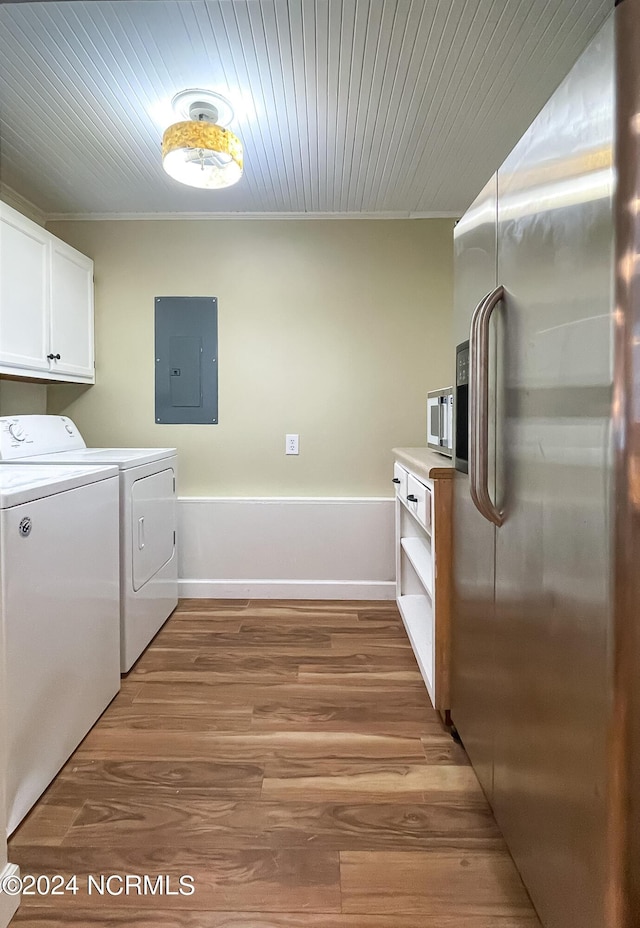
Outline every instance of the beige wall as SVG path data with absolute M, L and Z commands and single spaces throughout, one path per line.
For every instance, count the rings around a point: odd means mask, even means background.
M 0 383 L 0 415 L 7 416 L 22 414 L 45 414 L 47 410 L 47 386 L 40 384 L 35 384 L 2 379 Z
M 48 412 L 66 413 L 76 421 L 89 444 L 177 446 L 180 457 L 180 494 L 191 496 L 391 496 L 391 447 L 425 444 L 425 396 L 429 389 L 450 384 L 453 375 L 452 308 L 452 220 L 374 221 L 175 220 L 163 221 L 55 222 L 48 228 L 95 260 L 97 380 L 95 387 L 49 386 Z M 219 308 L 219 426 L 163 426 L 154 424 L 154 297 L 160 295 L 217 295 Z M 286 457 L 283 450 L 287 431 L 300 433 L 300 455 Z

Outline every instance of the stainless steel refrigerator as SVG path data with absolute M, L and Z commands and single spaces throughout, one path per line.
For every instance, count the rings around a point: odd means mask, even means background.
M 452 719 L 469 754 L 545 928 L 629 928 L 640 925 L 640 707 L 640 253 L 640 0 L 622 0 L 543 110 L 455 228 L 456 444 Z

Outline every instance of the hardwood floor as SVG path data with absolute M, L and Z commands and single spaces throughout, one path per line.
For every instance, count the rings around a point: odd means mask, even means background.
M 20 865 L 23 874 L 77 876 L 78 894 L 24 896 L 14 924 L 42 928 L 124 926 L 131 928 L 482 928 L 539 928 L 539 923 L 463 750 L 451 740 L 431 707 L 394 603 L 184 601 L 124 681 L 121 691 L 10 841 L 10 859 Z M 180 896 L 179 876 L 193 876 L 195 892 Z M 112 874 L 111 892 L 100 895 L 101 880 Z M 132 874 L 127 893 L 122 878 Z

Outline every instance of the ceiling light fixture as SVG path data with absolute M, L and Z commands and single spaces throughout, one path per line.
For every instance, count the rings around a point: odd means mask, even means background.
M 172 101 L 173 110 L 183 119 L 168 127 L 164 133 L 162 143 L 163 168 L 172 178 L 186 185 L 203 189 L 217 189 L 229 186 L 240 180 L 243 172 L 243 152 L 241 140 L 225 127 L 233 120 L 233 111 L 228 101 L 220 95 L 211 91 L 199 90 L 185 90 L 175 95 Z

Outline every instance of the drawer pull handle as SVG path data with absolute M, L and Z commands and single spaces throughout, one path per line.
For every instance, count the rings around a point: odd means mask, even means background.
M 414 495 L 411 494 L 407 496 L 407 501 L 417 503 L 418 501 L 417 497 Z
M 400 478 L 395 477 L 391 479 L 394 484 L 400 484 Z

